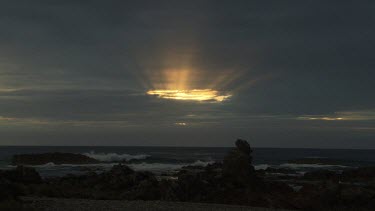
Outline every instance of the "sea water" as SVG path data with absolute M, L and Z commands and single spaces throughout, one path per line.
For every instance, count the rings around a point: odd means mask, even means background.
M 129 166 L 136 170 L 147 171 L 151 171 L 157 174 L 172 173 L 187 165 L 196 166 L 203 166 L 215 162 L 219 162 L 223 160 L 225 156 L 232 148 L 212 147 L 151 147 L 91 146 L 74 146 L 70 147 L 66 146 L 2 146 L 0 149 L 0 169 L 10 169 L 16 167 L 11 165 L 11 159 L 14 154 L 22 154 L 57 152 L 79 153 L 94 158 L 103 162 L 99 164 L 75 165 L 68 164 L 56 165 L 53 163 L 48 163 L 43 165 L 33 166 L 43 177 L 56 176 L 62 176 L 68 174 L 82 174 L 91 171 L 101 172 L 108 170 L 114 165 L 126 161 Z M 367 166 L 375 166 L 375 150 L 347 149 L 317 149 L 273 148 L 253 148 L 253 162 L 255 169 L 265 169 L 269 167 L 278 168 L 285 168 L 292 169 L 301 173 L 318 169 L 327 169 L 339 171 L 346 169 Z M 290 163 L 291 160 L 300 159 L 304 158 L 318 158 L 331 159 L 340 161 L 339 163 L 329 164 L 300 164 Z

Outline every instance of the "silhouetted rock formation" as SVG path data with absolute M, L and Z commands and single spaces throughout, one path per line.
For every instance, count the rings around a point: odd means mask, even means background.
M 12 165 L 41 165 L 49 163 L 60 164 L 88 164 L 101 163 L 97 160 L 84 155 L 79 154 L 67 153 L 61 153 L 55 152 L 57 153 L 32 154 L 26 154 L 14 155 L 12 159 Z
M 251 157 L 252 150 L 248 142 L 244 140 L 238 139 L 235 144 L 236 144 L 236 148 L 231 151 L 224 159 L 223 164 L 223 175 L 232 181 L 240 185 L 248 184 L 254 182 L 259 182 L 256 176 L 254 168 L 252 165 L 252 155 Z

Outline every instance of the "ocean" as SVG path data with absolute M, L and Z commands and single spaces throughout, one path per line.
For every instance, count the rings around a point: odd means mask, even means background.
M 51 146 L 2 146 L 0 149 L 0 169 L 10 169 L 16 167 L 11 165 L 11 159 L 14 154 L 21 154 L 59 152 L 79 153 L 105 162 L 100 164 L 76 165 L 65 164 L 61 165 L 56 165 L 52 163 L 37 166 L 33 166 L 43 177 L 58 176 L 62 176 L 68 174 L 82 174 L 91 171 L 101 172 L 108 170 L 114 165 L 124 160 L 129 161 L 128 165 L 136 170 L 142 170 L 151 171 L 157 174 L 169 173 L 177 171 L 182 167 L 187 165 L 198 166 L 203 166 L 216 161 L 221 161 L 231 148 L 205 147 L 149 147 L 95 146 L 63 146 L 59 147 Z M 327 169 L 339 171 L 346 169 L 367 166 L 375 166 L 375 150 L 345 149 L 306 149 L 284 148 L 253 148 L 253 162 L 255 169 L 265 169 L 269 167 L 278 168 L 285 168 L 292 169 L 300 173 L 321 169 Z M 288 161 L 305 158 L 320 158 L 336 160 L 337 163 L 332 164 L 321 164 L 291 163 Z

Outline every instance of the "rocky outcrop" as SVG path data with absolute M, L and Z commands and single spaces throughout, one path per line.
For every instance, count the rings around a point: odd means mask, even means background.
M 37 171 L 33 168 L 21 166 L 17 166 L 15 169 L 4 171 L 0 171 L 0 178 L 2 178 L 9 181 L 14 183 L 31 184 L 37 184 L 42 182 L 42 179 Z
M 97 174 L 93 172 L 85 175 L 69 175 L 59 178 L 53 178 L 46 181 L 47 182 L 36 189 L 36 194 L 41 196 L 58 197 L 88 198 L 97 199 L 122 199 L 131 200 L 135 199 L 142 200 L 153 200 L 160 199 L 160 192 L 157 178 L 150 172 L 137 172 L 125 165 L 120 164 L 112 167 L 110 171 Z
M 305 185 L 297 195 L 291 199 L 297 208 L 308 210 L 345 210 L 352 207 L 352 210 L 372 210 L 375 206 L 375 189 L 368 187 L 364 187 L 341 184 L 337 182 L 329 181 L 324 181 L 320 183 L 312 185 Z
M 38 173 L 32 168 L 20 166 L 16 168 L 11 170 L 0 171 L 0 200 L 15 199 L 19 196 L 22 195 L 26 192 L 26 188 L 25 185 L 38 184 L 42 183 L 42 179 Z
M 236 148 L 229 152 L 229 154 L 224 158 L 223 165 L 223 176 L 230 180 L 234 183 L 240 185 L 259 182 L 256 176 L 254 167 L 252 165 L 252 155 L 251 157 L 252 150 L 248 142 L 244 140 L 238 139 L 235 144 L 236 144 Z
M 375 184 L 375 167 L 360 167 L 358 168 L 350 168 L 339 173 L 339 172 L 331 170 L 317 170 L 309 172 L 307 172 L 300 178 L 304 180 L 326 181 L 330 180 L 331 181 L 341 182 L 348 183 L 360 183 L 363 185 L 368 185 Z
M 328 170 L 316 170 L 318 171 L 307 172 L 303 175 L 302 179 L 311 180 L 319 180 L 317 181 L 332 180 L 339 181 L 339 176 L 336 172 Z
M 97 160 L 84 155 L 79 154 L 67 153 L 60 153 L 56 152 L 56 153 L 31 154 L 26 154 L 14 155 L 12 159 L 12 165 L 41 165 L 49 163 L 60 164 L 88 164 L 101 163 Z
M 359 168 L 346 170 L 342 172 L 341 177 L 343 180 L 350 181 L 360 180 L 365 181 L 374 181 L 375 183 L 375 167 L 363 167 Z
M 17 185 L 5 179 L 0 177 L 0 202 L 6 200 L 15 199 L 20 195 L 23 193 L 22 189 Z

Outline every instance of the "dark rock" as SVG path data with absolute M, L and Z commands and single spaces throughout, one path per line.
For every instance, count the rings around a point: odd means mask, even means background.
M 294 189 L 285 183 L 278 181 L 267 182 L 266 185 L 268 190 L 272 190 L 272 193 L 284 193 L 282 194 L 289 193 L 293 193 L 294 191 Z
M 267 172 L 265 173 L 270 173 L 285 174 L 297 174 L 297 172 L 295 170 L 286 168 L 275 168 L 269 167 L 263 171 Z
M 127 166 L 125 165 L 120 164 L 113 166 L 108 173 L 105 173 L 114 177 L 121 177 L 126 176 L 130 174 L 134 174 L 135 172 L 134 170 Z
M 340 200 L 343 206 L 348 207 L 357 207 L 374 208 L 375 206 L 375 190 L 368 188 L 360 187 L 356 187 L 350 186 L 352 187 L 348 187 L 342 188 L 342 189 L 340 193 Z
M 38 184 L 42 182 L 42 180 L 39 174 L 32 168 L 20 166 L 16 168 L 11 170 L 0 171 L 0 200 L 17 199 L 18 196 L 23 195 L 27 192 L 27 187 L 24 185 L 34 184 Z
M 180 188 L 176 182 L 175 181 L 165 180 L 161 180 L 159 184 L 160 192 L 161 196 L 161 200 L 172 201 L 179 201 L 179 196 L 177 196 L 177 193 L 180 192 Z
M 0 177 L 0 201 L 12 199 L 16 199 L 18 196 L 23 194 L 23 192 L 21 188 L 17 185 L 2 177 Z
M 114 165 L 110 171 L 97 174 L 94 172 L 84 175 L 68 175 L 61 178 L 50 181 L 48 185 L 43 187 L 39 192 L 42 195 L 47 195 L 53 197 L 76 197 L 83 198 L 106 199 L 146 200 L 157 200 L 161 198 L 159 185 L 155 175 L 150 172 L 136 172 L 124 164 Z
M 207 190 L 210 185 L 211 180 L 207 180 L 205 173 L 206 172 L 202 172 L 198 173 L 189 171 L 184 171 L 186 172 L 181 172 L 178 178 L 177 182 L 178 188 L 176 194 L 181 201 L 205 201 L 207 200 L 205 196 L 208 195 Z
M 159 200 L 161 197 L 161 193 L 159 187 L 159 183 L 155 177 L 150 173 L 148 173 L 142 172 L 144 173 L 140 175 L 136 175 L 136 179 L 137 181 L 135 187 L 130 191 L 130 195 L 127 197 L 124 198 L 130 200 L 132 200 L 130 199 L 143 200 Z
M 339 180 L 339 176 L 336 172 L 328 170 L 318 170 L 316 171 L 306 172 L 303 176 L 302 178 L 308 180 L 317 180 L 321 181 L 328 180 L 333 180 L 337 181 Z
M 235 143 L 236 146 L 239 151 L 247 155 L 248 155 L 250 160 L 249 159 L 250 164 L 252 161 L 252 157 L 250 156 L 252 152 L 250 145 L 246 140 L 238 139 Z
M 12 165 L 41 165 L 49 163 L 60 164 L 88 164 L 101 163 L 97 160 L 84 155 L 79 154 L 67 153 L 61 153 L 55 152 L 57 153 L 32 154 L 26 154 L 14 155 L 12 159 Z
M 220 169 L 220 171 L 223 167 L 223 164 L 218 162 L 213 162 L 215 163 L 208 164 L 206 167 L 206 169 Z
M 297 196 L 291 199 L 296 207 L 302 209 L 312 210 L 323 209 L 331 208 L 339 203 L 340 198 L 339 198 L 341 186 L 335 182 L 325 182 L 318 185 L 317 184 L 313 185 L 306 185 L 299 191 Z
M 291 199 L 296 207 L 301 209 L 308 210 L 347 210 L 345 209 L 354 210 L 372 210 L 375 204 L 375 190 L 370 188 L 354 186 L 349 186 L 330 181 L 326 181 L 319 184 L 310 185 L 306 185 L 300 190 L 296 196 Z
M 251 153 L 252 151 L 249 144 L 245 140 L 237 139 L 236 144 L 237 148 L 233 149 L 224 159 L 223 164 L 223 175 L 239 185 L 247 184 L 252 183 L 257 181 L 254 180 L 257 180 L 255 170 L 251 163 L 252 159 Z
M 0 177 L 3 178 L 4 178 L 11 182 L 26 184 L 37 184 L 42 182 L 42 179 L 39 174 L 34 168 L 22 166 L 17 166 L 17 168 L 10 170 L 0 172 Z
M 113 166 L 111 170 L 100 175 L 101 183 L 103 189 L 109 189 L 116 190 L 127 189 L 136 185 L 137 181 L 136 174 L 134 170 L 125 165 L 121 164 Z
M 368 182 L 369 181 L 375 181 L 375 167 L 361 167 L 361 168 L 346 170 L 342 172 L 341 177 L 344 180 L 348 181 L 359 180 Z

